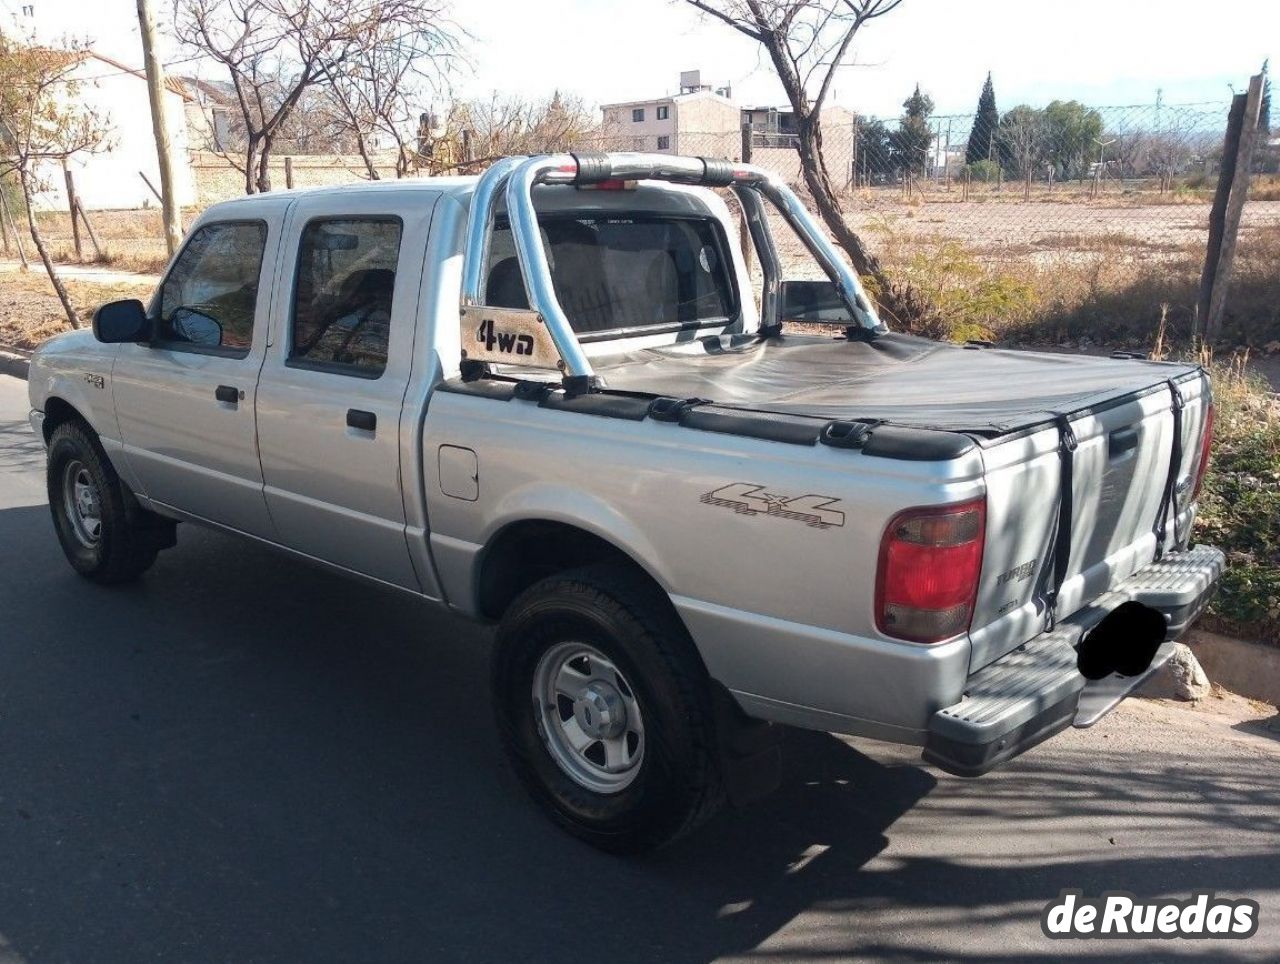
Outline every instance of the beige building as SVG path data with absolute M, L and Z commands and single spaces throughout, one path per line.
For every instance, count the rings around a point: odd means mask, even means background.
M 662 97 L 602 105 L 602 135 L 605 149 L 737 158 L 741 149 L 739 109 L 731 99 L 731 90 L 727 86 L 717 89 L 702 84 L 698 71 L 686 71 L 681 74 L 680 92 Z
M 751 128 L 752 162 L 780 173 L 786 180 L 799 183 L 800 171 L 794 114 L 788 107 L 740 107 L 733 102 L 730 87 L 715 89 L 701 83 L 699 71 L 682 72 L 679 93 L 661 97 L 602 105 L 602 149 L 667 153 L 741 159 L 744 126 Z M 822 111 L 823 140 L 829 171 L 841 179 L 851 174 L 855 147 L 855 115 L 844 107 L 828 107 Z

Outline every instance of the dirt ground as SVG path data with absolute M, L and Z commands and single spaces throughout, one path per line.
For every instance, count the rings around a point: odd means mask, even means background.
M 928 200 L 917 203 L 877 200 L 864 204 L 856 194 L 847 209 L 857 228 L 872 234 L 887 230 L 915 237 L 935 237 L 957 242 L 984 252 L 997 253 L 1002 247 L 1021 252 L 1028 247 L 1059 251 L 1082 247 L 1094 249 L 1099 242 L 1126 242 L 1146 250 L 1202 248 L 1207 235 L 1209 204 L 1183 204 L 1130 205 L 1114 203 L 997 202 L 993 203 Z M 1263 226 L 1280 223 L 1280 201 L 1249 201 L 1241 218 L 1244 236 Z
M 71 327 L 44 269 L 37 263 L 24 272 L 15 262 L 0 262 L 0 346 L 31 351 L 48 338 Z M 143 276 L 133 277 L 114 272 L 90 271 L 79 274 L 69 269 L 64 280 L 70 296 L 80 314 L 82 325 L 89 326 L 94 307 L 109 301 L 127 298 L 148 299 L 156 283 L 154 278 Z

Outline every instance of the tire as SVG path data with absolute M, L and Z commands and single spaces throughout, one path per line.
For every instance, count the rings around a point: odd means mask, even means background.
M 47 467 L 47 491 L 55 529 L 67 560 L 79 575 L 101 584 L 116 584 L 135 580 L 153 564 L 161 547 L 172 543 L 172 524 L 143 511 L 127 492 L 93 432 L 81 423 L 72 420 L 56 427 L 51 436 Z
M 724 797 L 718 764 L 710 681 L 691 641 L 665 595 L 641 575 L 623 567 L 593 566 L 545 578 L 514 599 L 499 625 L 492 669 L 493 696 L 499 734 L 517 775 L 530 794 L 564 830 L 600 849 L 612 853 L 640 853 L 669 843 L 692 830 L 721 807 Z M 609 703 L 604 664 L 612 664 L 615 693 L 626 717 L 622 747 L 614 739 L 590 746 L 566 762 L 565 740 L 558 738 L 568 708 L 571 721 L 583 720 L 579 733 L 606 720 Z M 545 689 L 549 663 L 564 666 L 562 679 L 596 678 L 580 692 L 597 688 L 566 707 L 567 699 L 537 698 Z M 599 763 L 610 764 L 608 746 L 613 745 L 618 759 L 631 759 L 621 774 L 601 774 Z M 591 702 L 603 694 L 605 711 L 592 715 Z M 574 646 L 604 657 L 574 656 Z

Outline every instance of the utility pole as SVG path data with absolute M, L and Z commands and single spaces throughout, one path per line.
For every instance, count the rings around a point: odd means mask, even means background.
M 182 234 L 178 207 L 176 203 L 170 141 L 164 107 L 165 80 L 163 67 L 156 50 L 156 31 L 150 0 L 137 0 L 137 10 L 143 46 L 144 61 L 159 169 L 164 228 L 167 246 L 170 256 L 175 253 L 180 243 Z

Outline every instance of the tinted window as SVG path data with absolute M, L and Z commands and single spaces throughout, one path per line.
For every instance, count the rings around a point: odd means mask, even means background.
M 161 291 L 159 340 L 171 343 L 184 343 L 244 355 L 251 345 L 261 265 L 267 234 L 266 225 L 261 222 L 227 222 L 205 225 L 192 236 L 166 278 Z
M 556 295 L 576 332 L 584 333 L 675 324 L 723 323 L 736 316 L 737 303 L 724 240 L 716 222 L 707 218 L 688 218 L 640 214 L 578 216 L 542 216 L 540 222 Z M 508 226 L 498 222 L 492 244 L 486 303 L 499 307 L 528 308 Z
M 300 244 L 293 314 L 290 361 L 321 366 L 347 368 L 363 374 L 379 375 L 386 367 L 393 291 L 401 236 L 401 221 L 391 218 L 352 218 L 312 221 L 304 230 Z

